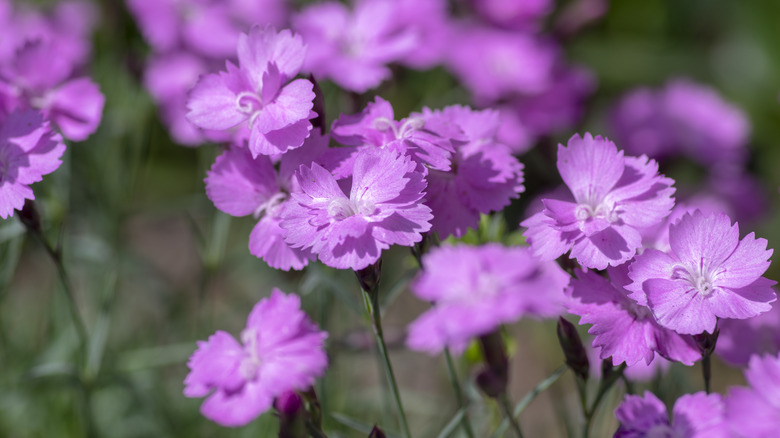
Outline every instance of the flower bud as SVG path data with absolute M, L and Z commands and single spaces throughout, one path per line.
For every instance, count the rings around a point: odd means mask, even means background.
M 376 425 L 375 424 L 368 437 L 369 438 L 386 438 L 386 436 L 382 430 Z
M 363 269 L 356 271 L 355 272 L 362 289 L 370 294 L 377 293 L 381 275 L 381 257 L 377 262 Z
M 589 373 L 589 363 L 587 355 L 576 329 L 572 323 L 562 317 L 559 317 L 557 328 L 557 333 L 559 341 L 565 357 L 567 366 L 572 369 L 577 376 L 583 380 L 587 380 Z

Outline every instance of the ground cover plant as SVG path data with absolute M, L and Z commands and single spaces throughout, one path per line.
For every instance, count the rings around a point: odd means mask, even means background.
M 772 250 L 778 240 L 780 104 L 780 6 L 774 2 L 553 0 L 128 0 L 121 2 L 0 0 L 0 368 L 0 436 L 450 437 L 549 436 L 588 437 L 773 437 L 780 424 L 780 324 Z

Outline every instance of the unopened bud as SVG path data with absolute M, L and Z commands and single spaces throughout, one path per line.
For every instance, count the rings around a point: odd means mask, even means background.
M 692 336 L 696 344 L 703 356 L 708 356 L 712 354 L 715 348 L 719 334 L 719 330 L 716 326 L 716 328 L 712 334 L 705 332 Z
M 41 225 L 40 216 L 38 212 L 34 200 L 26 199 L 22 209 L 18 216 L 23 225 L 30 231 L 38 234 L 41 230 Z
M 369 438 L 386 438 L 386 436 L 382 430 L 376 425 L 375 424 L 368 437 Z
M 327 129 L 325 111 L 325 105 L 324 96 L 320 87 L 313 74 L 310 74 L 308 79 L 312 82 L 315 96 L 313 102 L 313 106 L 312 110 L 318 115 L 313 119 L 311 119 L 311 123 L 314 128 L 319 128 L 322 135 L 324 135 Z
M 381 257 L 377 262 L 363 269 L 356 271 L 355 272 L 362 289 L 368 293 L 371 294 L 377 293 L 381 275 L 381 264 L 382 262 Z
M 503 338 L 498 330 L 496 330 L 479 338 L 485 364 L 485 368 L 477 375 L 476 383 L 490 397 L 495 398 L 506 391 L 508 380 L 508 360 L 506 354 Z
M 564 354 L 567 366 L 569 366 L 576 375 L 583 380 L 587 380 L 589 373 L 589 363 L 587 354 L 584 348 L 578 333 L 574 325 L 563 317 L 559 317 L 557 328 L 558 339 Z
M 293 391 L 288 391 L 275 399 L 274 406 L 279 416 L 280 425 L 279 434 L 279 438 L 304 438 L 308 436 L 305 423 L 305 416 L 306 414 L 303 401 L 299 394 Z

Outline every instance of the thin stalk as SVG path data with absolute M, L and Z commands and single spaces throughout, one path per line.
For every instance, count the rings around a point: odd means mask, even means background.
M 704 382 L 705 392 L 710 395 L 711 389 L 711 354 L 705 353 L 702 358 L 702 374 Z
M 445 359 L 447 366 L 449 378 L 454 390 L 459 409 L 464 409 L 464 414 L 461 419 L 460 423 L 464 430 L 468 438 L 474 438 L 473 431 L 467 414 L 465 411 L 466 404 L 464 400 L 459 380 L 449 349 L 445 347 L 444 352 Z
M 366 296 L 367 309 L 372 319 L 372 324 L 377 346 L 383 361 L 384 367 L 393 395 L 404 435 L 407 438 L 412 438 L 403 407 L 400 395 L 385 343 L 381 321 L 380 308 L 377 290 L 370 292 L 364 290 L 363 292 Z
M 506 392 L 504 392 L 498 397 L 498 401 L 503 411 L 506 418 L 509 422 L 517 437 L 518 438 L 523 438 L 523 434 L 521 429 L 519 423 L 513 414 L 510 402 Z

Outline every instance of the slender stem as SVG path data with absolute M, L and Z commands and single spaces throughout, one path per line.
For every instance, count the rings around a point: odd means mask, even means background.
M 517 437 L 518 438 L 523 438 L 523 434 L 521 429 L 519 423 L 513 414 L 510 402 L 506 392 L 503 392 L 498 398 L 499 404 L 500 404 L 506 418 L 509 422 Z
M 367 309 L 372 319 L 372 324 L 377 346 L 383 361 L 385 370 L 395 401 L 405 438 L 410 438 L 411 435 L 401 400 L 400 395 L 390 360 L 388 355 L 383 333 L 378 295 L 377 291 L 368 292 L 364 290 L 363 292 L 367 297 Z
M 450 380 L 454 390 L 459 409 L 465 408 L 466 404 L 464 400 L 459 380 L 449 349 L 445 347 L 444 354 Z M 473 432 L 467 413 L 464 412 L 464 414 L 460 422 L 468 438 L 473 438 L 474 436 Z
M 704 383 L 705 390 L 708 395 L 711 391 L 711 353 L 705 353 L 702 358 L 702 372 Z

